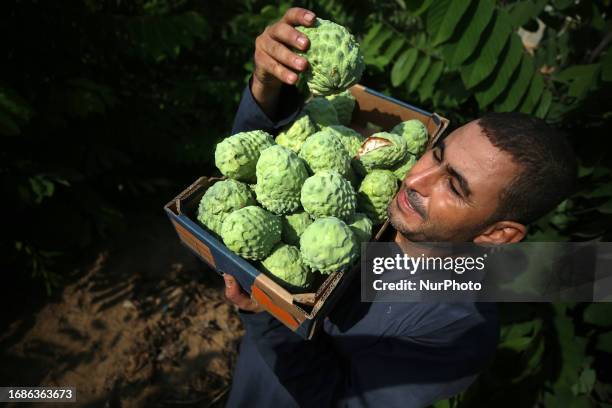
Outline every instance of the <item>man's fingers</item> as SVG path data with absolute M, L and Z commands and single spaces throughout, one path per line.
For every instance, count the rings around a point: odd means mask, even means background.
M 305 58 L 301 57 L 289 50 L 286 46 L 272 38 L 268 38 L 269 40 L 261 42 L 261 50 L 268 54 L 269 56 L 283 65 L 294 70 L 302 71 L 306 68 L 307 62 Z
M 285 23 L 280 22 L 272 26 L 271 26 L 268 32 L 271 37 L 277 41 L 293 48 L 298 49 L 304 51 L 308 48 L 309 42 L 308 38 L 302 33 L 290 25 Z
M 283 82 L 287 84 L 292 85 L 296 82 L 298 78 L 297 74 L 290 70 L 278 61 L 274 59 L 266 52 L 262 50 L 256 50 L 255 54 L 256 64 L 259 68 L 260 66 L 263 71 L 270 73 Z
M 308 26 L 312 25 L 315 20 L 315 15 L 312 11 L 302 8 L 295 7 L 287 10 L 283 17 L 283 21 L 293 26 L 299 25 Z
M 225 283 L 225 295 L 228 300 L 233 303 L 240 308 L 246 310 L 250 310 L 253 306 L 253 302 L 247 294 L 243 292 L 240 286 L 235 279 L 231 275 L 225 274 L 223 276 Z

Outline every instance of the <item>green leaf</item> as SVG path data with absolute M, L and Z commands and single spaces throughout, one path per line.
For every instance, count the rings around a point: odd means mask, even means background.
M 607 54 L 603 57 L 601 61 L 602 75 L 602 80 L 607 81 L 612 81 L 612 49 L 608 49 Z
M 393 32 L 385 28 L 374 37 L 368 46 L 366 50 L 369 55 L 374 55 L 378 54 L 381 47 L 393 34 Z
M 390 45 L 386 49 L 383 55 L 378 56 L 372 61 L 373 65 L 380 67 L 382 69 L 387 66 L 390 62 L 392 60 L 405 44 L 405 39 L 402 37 L 398 37 L 391 41 Z
M 493 0 L 479 0 L 470 21 L 466 23 L 466 26 L 455 46 L 453 56 L 449 63 L 453 66 L 458 66 L 470 57 L 476 49 L 480 41 L 482 33 L 491 21 L 495 7 Z
M 20 129 L 18 125 L 11 117 L 0 110 L 0 134 L 8 136 L 15 136 L 20 134 Z
M 471 0 L 462 0 L 460 1 L 452 1 L 446 11 L 442 21 L 433 41 L 432 46 L 436 46 L 448 40 L 452 35 L 455 29 L 455 28 L 470 5 Z
M 431 66 L 428 73 L 423 80 L 419 89 L 419 95 L 422 102 L 428 99 L 432 96 L 434 88 L 443 71 L 444 65 L 442 61 L 435 61 Z
M 519 104 L 521 100 L 528 88 L 532 77 L 534 73 L 534 65 L 533 58 L 527 54 L 523 54 L 521 65 L 517 76 L 512 81 L 512 86 L 507 89 L 505 97 L 498 103 L 495 106 L 496 111 L 501 112 L 507 112 L 514 111 Z
M 599 335 L 598 338 L 596 348 L 601 351 L 607 352 L 608 353 L 612 353 L 612 331 Z
M 569 7 L 574 4 L 574 0 L 553 0 L 552 2 L 554 7 L 558 10 L 563 10 Z
M 552 93 L 547 89 L 546 89 L 543 94 L 539 105 L 535 113 L 535 116 L 539 118 L 545 118 L 548 113 L 552 100 Z
M 580 99 L 584 97 L 588 91 L 596 85 L 598 74 L 599 74 L 600 64 L 590 64 L 586 65 L 574 65 L 564 70 L 555 76 L 555 79 L 561 82 L 569 83 L 568 95 L 575 98 Z
M 533 1 L 525 0 L 515 3 L 511 10 L 509 11 L 509 15 L 511 23 L 514 27 L 520 27 L 524 25 L 531 20 L 537 17 L 541 13 L 545 6 L 547 1 L 543 0 Z
M 583 370 L 579 378 L 577 383 L 572 386 L 572 391 L 574 395 L 585 394 L 590 394 L 593 389 L 596 379 L 596 371 L 590 368 L 586 368 L 588 369 Z
M 366 53 L 369 48 L 370 48 L 370 45 L 373 40 L 378 34 L 381 30 L 383 26 L 383 24 L 379 22 L 373 24 L 364 37 L 361 42 L 361 47 Z
M 391 82 L 394 87 L 401 85 L 406 79 L 410 73 L 417 59 L 418 53 L 417 49 L 411 48 L 402 53 L 395 63 L 392 69 L 391 74 Z
M 511 31 L 507 16 L 504 11 L 499 11 L 496 16 L 493 29 L 486 39 L 480 50 L 479 55 L 468 64 L 463 66 L 460 71 L 462 80 L 468 89 L 477 85 L 491 74 L 498 62 L 499 56 L 507 42 Z
M 410 78 L 408 88 L 410 92 L 415 91 L 420 84 L 422 79 L 427 72 L 431 62 L 431 58 L 427 55 L 422 58 L 420 58 Z
M 596 208 L 598 212 L 605 214 L 612 214 L 612 199 L 605 202 L 605 203 L 601 205 Z
M 435 0 L 428 9 L 426 15 L 426 29 L 428 34 L 433 37 L 437 33 L 440 28 L 442 22 L 447 11 L 451 4 L 452 0 Z
M 529 114 L 533 111 L 541 97 L 543 93 L 544 89 L 544 81 L 542 76 L 539 72 L 535 72 L 533 77 L 528 91 L 526 95 L 520 108 L 520 111 Z
M 526 350 L 533 341 L 533 337 L 516 337 L 518 338 L 513 338 L 500 343 L 498 347 L 502 349 L 508 349 L 513 351 L 518 352 Z
M 491 77 L 491 81 L 487 80 L 476 88 L 475 96 L 481 108 L 488 106 L 504 91 L 509 84 L 510 79 L 520 62 L 523 52 L 522 44 L 518 35 L 512 34 L 504 52 L 498 63 L 496 72 Z
M 417 17 L 426 11 L 429 7 L 434 1 L 435 0 L 424 0 L 418 7 L 418 8 L 410 13 L 415 17 Z M 408 6 L 409 11 L 410 10 L 410 6 Z
M 612 304 L 608 303 L 592 303 L 586 307 L 583 313 L 583 318 L 585 322 L 594 325 L 603 327 L 612 326 Z

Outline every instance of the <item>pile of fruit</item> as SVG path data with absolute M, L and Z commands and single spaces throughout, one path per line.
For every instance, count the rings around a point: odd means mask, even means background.
M 402 122 L 388 132 L 377 133 L 367 138 L 349 127 L 356 101 L 347 89 L 359 80 L 363 69 L 363 59 L 355 39 L 345 28 L 334 23 L 319 19 L 313 28 L 303 28 L 312 43 L 305 56 L 311 64 L 305 79 L 313 95 L 295 121 L 280 132 L 276 138 L 261 130 L 238 133 L 220 141 L 215 150 L 215 165 L 227 179 L 217 182 L 206 191 L 199 205 L 197 217 L 202 224 L 220 237 L 228 248 L 243 258 L 258 262 L 258 266 L 287 288 L 300 291 L 309 289 L 317 273 L 326 274 L 350 268 L 359 258 L 360 243 L 371 239 L 374 226 L 383 223 L 387 217 L 387 207 L 397 191 L 398 185 L 424 150 L 428 139 L 427 130 L 418 119 Z

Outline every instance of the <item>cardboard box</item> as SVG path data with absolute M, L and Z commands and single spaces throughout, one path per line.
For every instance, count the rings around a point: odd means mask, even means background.
M 304 338 L 311 338 L 322 320 L 340 297 L 348 285 L 351 279 L 358 275 L 359 263 L 350 271 L 332 273 L 322 282 L 315 292 L 292 294 L 256 268 L 253 264 L 233 253 L 215 235 L 200 224 L 196 218 L 197 207 L 205 191 L 215 182 L 222 179 L 211 177 L 201 177 L 167 204 L 164 208 L 182 243 L 219 273 L 227 272 L 233 275 L 244 289 L 249 292 L 256 301 L 288 327 Z M 351 126 L 366 136 L 373 132 L 367 128 L 368 122 L 388 130 L 401 121 L 417 119 L 426 124 L 432 144 L 444 131 L 448 125 L 448 120 L 434 113 L 430 113 L 403 102 L 381 94 L 361 85 L 355 85 L 350 89 L 357 101 Z M 378 230 L 374 239 L 378 240 L 386 229 L 386 223 Z

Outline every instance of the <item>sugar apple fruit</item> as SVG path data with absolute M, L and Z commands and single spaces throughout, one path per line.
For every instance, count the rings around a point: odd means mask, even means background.
M 313 280 L 313 275 L 309 268 L 303 262 L 300 250 L 295 246 L 280 243 L 272 251 L 270 255 L 261 262 L 264 269 L 280 281 L 279 283 L 283 284 L 291 289 L 305 289 L 309 287 Z
M 217 234 L 220 234 L 222 224 L 227 215 L 234 211 L 247 206 L 256 204 L 252 191 L 247 185 L 238 181 L 230 179 L 218 181 L 208 188 L 200 201 L 197 212 L 197 219 L 208 228 Z
M 390 132 L 403 136 L 407 143 L 407 148 L 409 152 L 419 157 L 425 150 L 428 142 L 428 133 L 427 129 L 423 123 L 416 119 L 406 121 L 402 122 L 395 126 Z
M 354 190 L 349 181 L 345 179 L 336 171 L 320 171 L 306 180 L 303 185 L 301 192 L 301 202 L 305 211 L 315 218 L 330 216 L 344 219 L 354 214 L 356 206 L 356 199 Z
M 297 52 L 301 55 L 305 56 L 309 63 L 309 68 L 305 74 L 308 87 L 313 95 L 327 95 L 341 92 L 359 81 L 365 68 L 364 58 L 360 50 L 359 45 L 354 36 L 344 27 L 328 20 L 317 18 L 314 24 L 310 27 L 296 27 L 310 39 L 310 47 L 305 53 Z
M 272 212 L 279 215 L 289 213 L 297 210 L 300 206 L 300 194 L 301 188 L 308 176 L 308 172 L 305 165 L 304 161 L 297 156 L 294 152 L 280 145 L 274 145 L 262 151 L 261 155 L 256 165 L 256 174 L 257 182 L 255 189 L 257 200 L 261 203 L 263 207 Z
M 308 213 L 302 211 L 294 214 L 285 215 L 282 219 L 282 238 L 283 242 L 293 245 L 299 245 L 299 238 L 304 231 L 313 221 Z
M 407 144 L 405 140 L 402 136 L 392 133 L 380 132 L 372 135 L 363 143 L 356 156 L 357 161 L 356 166 L 357 170 L 362 174 L 368 173 L 374 169 L 387 169 L 402 161 L 408 155 Z
M 406 175 L 417 162 L 417 157 L 409 153 L 405 159 L 390 169 L 399 180 L 403 181 Z
M 326 126 L 337 125 L 339 121 L 336 110 L 331 102 L 323 97 L 314 97 L 304 105 L 303 112 L 309 116 L 310 116 L 319 129 Z
M 347 224 L 352 230 L 358 243 L 365 242 L 369 241 L 372 236 L 373 224 L 371 220 L 365 214 L 361 213 L 354 213 L 346 222 Z
M 358 244 L 350 227 L 340 219 L 333 217 L 324 217 L 316 220 L 305 230 L 300 239 L 300 248 L 303 260 L 306 265 L 310 266 L 313 270 L 317 270 L 324 274 L 329 274 L 335 271 L 343 270 L 349 267 L 358 257 Z
M 226 246 L 235 253 L 240 256 L 247 259 L 258 260 L 264 259 L 281 239 L 281 222 L 279 217 L 257 206 L 248 206 L 231 213 L 226 217 L 222 225 L 221 232 L 221 237 Z
M 271 135 L 261 130 L 256 131 L 242 132 L 231 136 L 218 143 L 215 150 L 215 164 L 222 174 L 231 178 L 246 182 L 254 182 L 256 178 L 255 175 L 255 167 L 261 151 L 273 145 L 274 141 Z
M 317 132 L 318 128 L 312 120 L 307 114 L 303 113 L 290 125 L 286 129 L 279 133 L 275 140 L 277 144 L 288 148 L 297 153 L 298 153 L 303 143 L 308 137 Z
M 382 224 L 387 217 L 387 209 L 388 205 L 395 195 L 398 187 L 398 182 L 396 177 L 391 171 L 376 169 L 365 176 L 359 188 L 357 196 L 358 211 L 365 213 L 375 224 Z
M 343 145 L 351 158 L 355 156 L 360 148 L 365 139 L 361 134 L 354 130 L 345 126 L 341 125 L 335 125 L 324 128 L 331 131 L 336 135 Z
M 338 119 L 341 125 L 347 125 L 351 122 L 354 109 L 356 104 L 355 99 L 352 94 L 349 90 L 345 90 L 345 91 L 327 96 L 325 98 L 331 101 L 337 113 Z
M 343 176 L 347 175 L 350 169 L 351 164 L 351 160 L 348 153 L 338 138 L 331 131 L 323 129 L 310 137 L 304 142 L 298 156 L 305 160 L 311 173 L 315 173 L 325 170 L 335 170 Z

